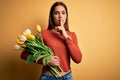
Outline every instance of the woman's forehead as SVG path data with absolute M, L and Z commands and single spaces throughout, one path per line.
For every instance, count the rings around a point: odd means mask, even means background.
M 60 5 L 59 5 L 55 7 L 54 11 L 66 11 L 64 7 Z

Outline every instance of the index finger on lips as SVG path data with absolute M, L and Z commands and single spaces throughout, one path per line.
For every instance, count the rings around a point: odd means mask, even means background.
M 63 23 L 61 19 L 60 20 L 60 26 L 63 26 Z

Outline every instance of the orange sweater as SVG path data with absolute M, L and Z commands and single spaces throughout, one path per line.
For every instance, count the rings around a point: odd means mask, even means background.
M 44 42 L 45 44 L 46 45 L 50 47 L 53 51 L 55 56 L 58 56 L 60 60 L 60 65 L 63 70 L 64 72 L 65 70 L 65 72 L 70 70 L 71 69 L 70 66 L 70 58 L 72 58 L 72 60 L 76 63 L 80 63 L 81 59 L 82 59 L 82 55 L 80 49 L 79 50 L 76 34 L 73 32 L 67 32 L 69 36 L 71 36 L 72 39 L 70 40 L 66 40 L 59 34 L 57 34 L 50 30 L 42 30 L 41 34 Z M 26 59 L 29 54 L 30 53 L 25 53 L 24 51 L 21 55 L 22 60 L 23 59 Z M 41 64 L 42 62 L 42 60 L 40 60 L 37 62 Z M 43 67 L 43 71 L 46 70 L 46 67 Z

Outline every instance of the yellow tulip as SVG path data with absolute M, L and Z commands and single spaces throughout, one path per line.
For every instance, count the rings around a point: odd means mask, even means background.
M 25 34 L 26 38 L 29 40 L 34 40 L 35 38 L 36 37 L 32 34 Z
M 38 32 L 41 32 L 41 26 L 39 25 L 36 26 Z
M 25 43 L 19 39 L 18 38 L 16 42 L 18 43 L 16 44 L 22 45 Z
M 18 39 L 20 39 L 20 37 L 22 36 L 18 35 Z

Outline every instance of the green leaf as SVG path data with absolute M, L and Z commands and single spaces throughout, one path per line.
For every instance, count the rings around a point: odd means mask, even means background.
M 49 54 L 52 56 L 53 55 L 53 51 L 47 46 L 45 45 L 46 50 L 48 53 Z
M 43 65 L 46 66 L 48 64 L 51 57 L 52 56 L 47 56 L 43 58 Z
M 27 65 L 28 64 L 32 64 L 30 63 L 34 62 L 34 58 L 33 55 L 29 55 L 26 60 Z
M 36 62 L 40 59 L 43 58 L 43 59 L 47 56 L 49 55 L 39 55 L 38 57 L 37 55 Z

